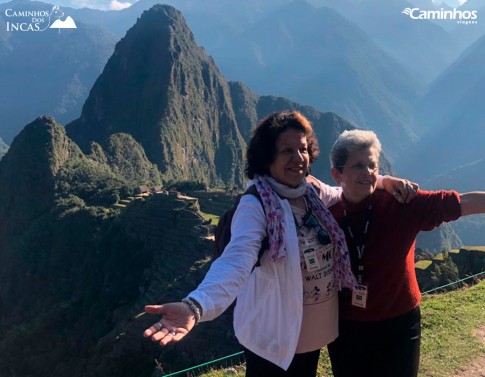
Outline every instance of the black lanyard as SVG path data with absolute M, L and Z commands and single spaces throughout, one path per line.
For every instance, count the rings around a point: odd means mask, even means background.
M 364 255 L 367 238 L 370 225 L 372 217 L 372 205 L 370 205 L 366 212 L 365 219 L 365 223 L 363 227 L 359 229 L 359 232 L 356 232 L 356 228 L 352 229 L 350 217 L 344 208 L 344 215 L 342 223 L 346 235 L 348 240 L 351 240 L 356 249 L 357 253 L 357 280 L 359 284 L 363 284 L 364 266 Z M 348 244 L 349 248 L 350 248 L 350 242 Z

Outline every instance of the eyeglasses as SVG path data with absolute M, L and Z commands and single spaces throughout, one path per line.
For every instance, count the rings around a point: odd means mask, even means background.
M 331 239 L 327 232 L 323 229 L 318 221 L 313 214 L 311 210 L 308 210 L 307 212 L 302 219 L 303 222 L 303 226 L 307 227 L 309 229 L 313 228 L 317 229 L 317 237 L 319 242 L 323 245 L 327 245 L 331 243 Z
M 349 167 L 349 169 L 360 172 L 367 172 L 371 174 L 376 172 L 378 169 L 378 163 L 372 162 L 368 164 L 358 163 L 357 163 Z M 339 166 L 338 168 L 343 170 L 345 166 Z
M 363 164 L 362 162 L 359 162 L 354 165 L 350 166 L 349 169 L 360 172 L 367 172 L 370 174 L 375 173 L 379 168 L 379 164 L 375 162 L 371 162 L 367 164 Z M 343 170 L 345 166 L 337 166 L 337 168 Z

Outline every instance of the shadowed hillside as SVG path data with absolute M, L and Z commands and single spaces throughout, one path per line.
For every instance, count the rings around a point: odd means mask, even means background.
M 160 349 L 141 337 L 142 329 L 154 320 L 145 316 L 133 320 L 146 303 L 179 299 L 201 280 L 207 268 L 208 255 L 213 251 L 196 202 L 174 196 L 158 195 L 133 201 L 121 211 L 112 206 L 118 199 L 131 193 L 129 175 L 117 173 L 126 171 L 126 161 L 132 161 L 132 167 L 141 165 L 135 144 L 130 154 L 121 148 L 125 158 L 120 166 L 113 163 L 113 169 L 98 159 L 103 151 L 99 145 L 97 159 L 83 153 L 65 134 L 65 130 L 50 118 L 40 118 L 27 126 L 15 139 L 8 153 L 0 162 L 0 192 L 0 273 L 2 280 L 0 291 L 0 353 L 0 375 L 61 376 L 95 376 L 115 374 L 119 376 L 150 376 L 155 365 L 153 359 L 159 355 Z M 202 330 L 188 342 L 160 357 L 170 368 L 201 360 L 211 354 L 220 353 L 235 346 L 228 320 L 224 319 Z M 205 343 L 209 331 L 226 340 L 212 346 Z M 114 143 L 105 156 L 119 156 L 119 151 Z M 148 168 L 144 180 L 150 180 Z M 201 343 L 206 351 L 200 353 Z

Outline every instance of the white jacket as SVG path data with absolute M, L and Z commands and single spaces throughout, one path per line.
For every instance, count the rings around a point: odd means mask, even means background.
M 263 240 L 266 235 L 266 224 L 265 215 L 259 200 L 252 195 L 244 195 L 234 215 L 231 228 L 231 240 L 220 257 L 212 265 L 205 278 L 198 288 L 188 295 L 196 300 L 202 307 L 202 321 L 212 320 L 219 315 L 238 297 L 234 313 L 234 329 L 239 342 L 254 353 L 287 370 L 294 356 L 300 332 L 303 309 L 303 290 L 297 234 L 292 212 L 288 200 L 281 200 L 284 216 L 287 251 L 285 260 L 274 262 L 270 260 L 268 252 L 263 253 L 260 266 L 253 269 Z M 320 182 L 322 199 L 328 207 L 340 200 L 341 190 Z

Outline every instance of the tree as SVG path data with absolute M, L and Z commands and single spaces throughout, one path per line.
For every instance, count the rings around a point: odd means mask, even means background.
M 443 262 L 434 264 L 433 270 L 431 274 L 431 278 L 435 286 L 442 286 L 459 280 L 458 268 L 455 263 L 451 259 L 447 250 L 442 250 L 441 253 L 443 258 Z M 448 288 L 450 289 L 454 289 L 457 287 L 455 286 Z

